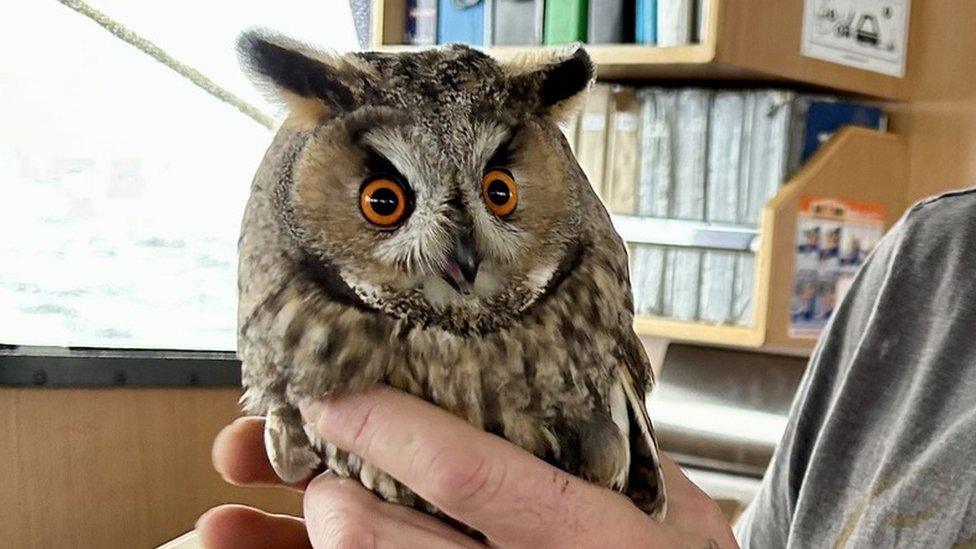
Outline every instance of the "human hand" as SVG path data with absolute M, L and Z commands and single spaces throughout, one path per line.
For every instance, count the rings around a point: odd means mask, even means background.
M 716 504 L 687 479 L 674 463 L 662 456 L 670 508 L 663 524 L 653 521 L 621 495 L 569 475 L 499 437 L 487 433 L 422 400 L 392 389 L 380 388 L 368 392 L 332 397 L 304 413 L 322 437 L 384 470 L 454 518 L 485 534 L 486 542 L 476 541 L 429 515 L 380 500 L 355 481 L 323 473 L 303 487 L 305 523 L 295 518 L 271 515 L 243 506 L 220 506 L 203 515 L 196 526 L 206 547 L 353 547 L 366 546 L 421 547 L 519 547 L 736 547 L 731 531 Z M 222 431 L 215 441 L 213 457 L 216 469 L 231 483 L 242 485 L 280 484 L 267 460 L 263 445 L 263 419 L 244 417 Z

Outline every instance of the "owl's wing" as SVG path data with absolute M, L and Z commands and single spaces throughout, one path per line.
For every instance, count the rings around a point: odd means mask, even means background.
M 636 506 L 659 521 L 663 521 L 667 511 L 666 492 L 655 434 L 645 406 L 645 398 L 647 391 L 653 383 L 649 362 L 636 334 L 629 338 L 628 345 L 627 360 L 618 366 L 618 374 L 629 406 L 631 462 L 627 485 L 624 491 Z

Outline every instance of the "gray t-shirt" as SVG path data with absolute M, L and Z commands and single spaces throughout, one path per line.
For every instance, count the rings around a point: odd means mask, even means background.
M 884 239 L 859 274 L 813 355 L 797 394 L 784 435 L 756 499 L 737 524 L 735 533 L 744 548 L 865 547 L 976 548 L 976 193 L 975 189 L 948 194 L 916 204 Z

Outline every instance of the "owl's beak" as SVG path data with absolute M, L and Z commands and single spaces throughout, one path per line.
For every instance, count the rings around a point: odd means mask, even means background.
M 451 254 L 444 268 L 442 277 L 454 290 L 463 295 L 469 295 L 477 275 L 479 265 L 473 237 L 470 233 L 465 232 L 458 235 L 455 239 Z

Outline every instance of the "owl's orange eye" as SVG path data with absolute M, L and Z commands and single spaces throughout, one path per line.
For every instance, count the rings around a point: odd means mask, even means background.
M 484 173 L 482 184 L 482 191 L 483 199 L 489 210 L 495 215 L 503 218 L 512 214 L 516 209 L 518 202 L 518 192 L 517 185 L 511 173 L 507 170 L 499 168 L 493 168 Z
M 406 216 L 408 208 L 407 196 L 402 185 L 393 179 L 383 176 L 367 179 L 360 191 L 360 208 L 363 215 L 370 222 L 380 227 L 390 228 L 400 223 Z

